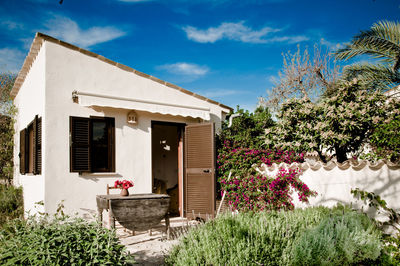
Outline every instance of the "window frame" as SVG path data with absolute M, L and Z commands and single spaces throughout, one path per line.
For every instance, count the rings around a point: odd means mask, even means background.
M 70 116 L 70 173 L 78 172 L 79 174 L 86 173 L 110 173 L 115 172 L 115 117 L 107 117 L 91 116 L 88 118 L 86 117 Z M 88 166 L 88 170 L 76 169 L 76 165 L 74 168 L 73 158 L 74 154 L 73 138 L 72 135 L 74 131 L 73 124 L 73 119 L 82 120 L 87 120 L 89 129 L 88 130 L 88 158 L 87 162 Z M 107 129 L 108 133 L 107 146 L 107 156 L 108 168 L 95 168 L 93 162 L 93 152 L 94 148 L 93 139 L 93 122 L 97 121 L 102 121 L 106 122 Z
M 41 160 L 42 154 L 41 149 L 42 143 L 41 139 L 42 135 L 42 130 L 41 126 L 42 118 L 36 115 L 34 119 L 25 128 L 20 131 L 20 149 L 19 155 L 20 161 L 20 174 L 24 175 L 28 174 L 39 175 L 41 174 Z M 24 141 L 21 140 L 21 137 L 23 137 Z M 21 144 L 23 144 L 23 150 L 21 146 Z M 32 131 L 32 137 L 30 134 Z

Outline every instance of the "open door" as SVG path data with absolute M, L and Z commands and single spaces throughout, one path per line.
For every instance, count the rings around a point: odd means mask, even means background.
M 185 178 L 184 182 L 185 190 L 185 216 L 189 218 L 194 218 L 199 217 L 206 220 L 209 217 L 214 217 L 215 209 L 216 188 L 215 171 L 215 134 L 214 123 L 202 124 L 190 125 L 185 127 Z

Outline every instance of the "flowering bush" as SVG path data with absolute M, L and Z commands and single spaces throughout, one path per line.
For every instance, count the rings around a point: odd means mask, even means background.
M 217 157 L 217 173 L 220 179 L 228 176 L 230 171 L 232 171 L 232 175 L 237 175 L 244 176 L 250 173 L 255 173 L 254 169 L 252 168 L 253 164 L 259 164 L 264 163 L 270 167 L 274 162 L 278 164 L 283 162 L 289 164 L 296 162 L 304 162 L 304 153 L 296 153 L 292 151 L 274 150 L 267 150 L 244 148 L 235 148 L 231 149 L 232 145 L 227 139 L 224 143 L 224 149 L 220 149 L 220 151 Z
M 133 182 L 131 181 L 125 180 L 119 181 L 121 180 L 117 180 L 116 182 L 115 180 L 114 187 L 117 188 L 129 189 L 129 188 L 134 186 Z
M 310 190 L 307 185 L 302 182 L 299 178 L 300 171 L 297 169 L 287 169 L 281 168 L 275 178 L 259 175 L 248 175 L 243 177 L 239 176 L 231 178 L 222 178 L 220 181 L 223 191 L 226 191 L 226 197 L 230 206 L 235 210 L 247 211 L 248 210 L 256 211 L 269 210 L 279 210 L 281 209 L 290 210 L 294 208 L 290 194 L 294 190 L 298 193 L 300 202 L 308 202 L 308 198 L 316 195 L 316 192 Z
M 307 99 L 292 99 L 282 105 L 281 111 L 278 116 L 279 121 L 275 127 L 266 130 L 266 144 L 270 148 L 292 149 L 296 151 L 316 151 L 320 156 L 321 160 L 326 161 L 321 151 L 333 152 L 338 162 L 344 162 L 347 158 L 348 154 L 357 154 L 368 140 L 376 127 L 385 123 L 389 123 L 394 116 L 399 114 L 395 100 L 388 101 L 388 98 L 379 92 L 369 92 L 362 87 L 357 80 L 342 84 L 335 96 L 324 99 L 316 104 Z
M 299 187 L 299 191 L 305 190 L 299 194 L 306 200 L 312 194 L 307 187 L 299 186 L 298 174 L 289 170 L 288 176 L 284 175 L 282 177 L 275 179 L 258 175 L 253 166 L 263 163 L 270 165 L 283 162 L 289 164 L 293 162 L 304 162 L 304 154 L 291 151 L 277 150 L 268 150 L 262 149 L 263 140 L 262 136 L 267 128 L 271 127 L 274 123 L 268 110 L 264 108 L 257 108 L 254 114 L 238 110 L 241 115 L 233 120 L 231 127 L 224 126 L 218 140 L 217 174 L 219 182 L 218 187 L 222 195 L 226 190 L 226 196 L 229 203 L 235 210 L 243 210 L 286 209 L 292 209 L 292 200 L 290 194 L 291 187 Z M 229 173 L 234 177 L 230 180 Z

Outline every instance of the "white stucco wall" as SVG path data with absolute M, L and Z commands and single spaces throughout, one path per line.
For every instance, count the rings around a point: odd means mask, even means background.
M 16 116 L 14 144 L 14 183 L 18 186 L 23 186 L 24 207 L 25 211 L 34 214 L 39 211 L 43 211 L 43 206 L 35 206 L 36 202 L 44 201 L 44 193 L 45 187 L 43 170 L 46 164 L 44 154 L 42 154 L 42 175 L 37 175 L 29 174 L 21 175 L 19 171 L 20 165 L 19 155 L 20 131 L 28 126 L 29 123 L 33 121 L 35 114 L 42 118 L 42 123 L 45 123 L 44 101 L 45 97 L 45 82 L 46 44 L 43 44 L 41 49 L 32 65 L 32 66 L 14 101 L 16 107 L 18 112 Z M 42 149 L 45 149 L 46 145 L 46 137 L 45 132 L 42 132 Z
M 130 193 L 150 193 L 152 189 L 151 142 L 151 121 L 163 121 L 185 123 L 198 123 L 199 119 L 186 117 L 155 114 L 137 111 L 139 122 L 137 126 L 129 125 L 126 121 L 127 113 L 131 110 L 97 107 L 90 108 L 82 106 L 72 101 L 72 92 L 75 90 L 131 98 L 152 97 L 148 100 L 211 108 L 211 120 L 216 123 L 217 129 L 221 124 L 222 108 L 191 96 L 148 79 L 120 69 L 97 59 L 63 47 L 46 41 L 46 91 L 45 110 L 46 118 L 42 126 L 46 137 L 46 148 L 43 152 L 46 158 L 45 177 L 45 211 L 51 213 L 55 211 L 59 202 L 64 201 L 66 213 L 93 213 L 96 209 L 95 194 L 105 194 L 107 184 L 113 184 L 116 179 L 133 179 L 135 186 L 130 189 Z M 100 173 L 86 174 L 70 173 L 69 128 L 69 116 L 106 116 L 115 118 L 116 160 L 116 173 Z
M 366 191 L 375 193 L 387 202 L 388 207 L 395 209 L 398 213 L 400 210 L 400 168 L 381 163 L 374 164 L 364 161 L 357 163 L 352 163 L 348 162 L 344 165 L 338 166 L 334 164 L 325 165 L 319 162 L 312 164 L 305 163 L 301 164 L 294 164 L 290 166 L 282 164 L 281 167 L 299 168 L 303 169 L 300 179 L 312 190 L 317 191 L 318 196 L 310 198 L 308 205 L 299 201 L 297 195 L 293 195 L 295 207 L 322 206 L 333 207 L 338 203 L 350 205 L 356 208 L 363 207 L 364 211 L 368 209 L 361 201 L 354 198 L 350 191 L 356 188 Z M 269 176 L 273 176 L 277 173 L 279 166 L 275 165 L 272 167 L 262 167 L 263 173 Z M 369 209 L 369 214 L 374 217 L 376 214 L 374 209 Z

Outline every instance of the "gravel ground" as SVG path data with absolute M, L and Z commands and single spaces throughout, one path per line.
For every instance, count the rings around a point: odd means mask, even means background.
M 188 222 L 186 219 L 180 218 L 172 218 L 170 221 L 171 230 L 170 239 L 167 239 L 165 231 L 165 224 L 163 220 L 160 226 L 153 228 L 151 234 L 147 231 L 135 232 L 135 235 L 132 235 L 131 231 L 125 231 L 122 227 L 117 225 L 117 234 L 123 245 L 125 245 L 130 253 L 134 255 L 135 260 L 138 265 L 164 265 L 164 260 L 173 245 L 177 244 L 180 236 L 186 232 L 189 228 L 197 226 L 199 222 L 193 221 Z

